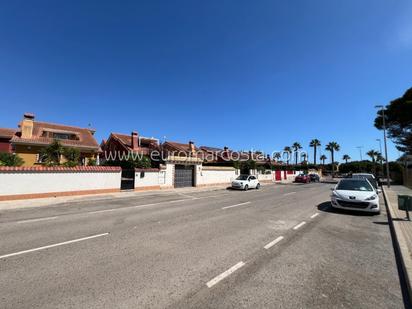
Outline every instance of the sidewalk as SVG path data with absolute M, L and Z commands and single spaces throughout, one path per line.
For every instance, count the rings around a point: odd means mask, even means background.
M 412 190 L 403 186 L 392 186 L 389 188 L 383 185 L 383 191 L 389 212 L 388 214 L 395 236 L 394 242 L 398 247 L 399 252 L 401 256 L 402 265 L 407 285 L 409 296 L 412 297 L 412 226 L 412 221 L 406 221 L 406 212 L 398 209 L 398 195 L 408 195 L 412 196 Z M 412 217 L 412 212 L 410 212 L 410 216 Z

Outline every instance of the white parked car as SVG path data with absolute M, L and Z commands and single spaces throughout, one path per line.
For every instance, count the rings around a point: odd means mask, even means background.
M 366 178 L 346 178 L 339 181 L 339 182 L 333 190 L 331 197 L 331 202 L 333 207 L 336 208 L 360 211 L 371 212 L 376 213 L 380 213 L 379 199 L 378 190 L 376 190 Z
M 352 178 L 366 178 L 372 185 L 375 189 L 376 191 L 378 188 L 378 183 L 374 175 L 373 174 L 365 173 L 354 173 L 353 175 L 352 173 Z
M 240 175 L 240 176 L 235 179 L 237 180 L 232 181 L 231 187 L 234 189 L 239 189 L 247 191 L 249 189 L 254 188 L 258 189 L 260 188 L 260 184 L 258 180 L 255 176 L 251 175 Z

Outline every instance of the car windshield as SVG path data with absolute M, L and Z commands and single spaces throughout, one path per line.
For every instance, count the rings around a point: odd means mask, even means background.
M 373 176 L 369 175 L 353 175 L 352 178 L 361 179 L 367 179 L 376 189 L 377 187 L 377 182 L 375 178 Z
M 235 179 L 239 180 L 247 180 L 248 179 L 248 175 L 241 175 Z
M 369 182 L 365 180 L 360 179 L 358 180 L 341 180 L 336 189 L 336 190 L 340 190 L 359 191 L 373 191 L 373 189 L 369 183 Z

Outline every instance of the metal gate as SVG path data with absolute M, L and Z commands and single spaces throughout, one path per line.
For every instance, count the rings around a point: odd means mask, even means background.
M 194 166 L 192 165 L 175 165 L 174 186 L 175 188 L 186 187 L 190 187 L 194 186 Z
M 135 185 L 135 170 L 133 169 L 122 169 L 121 182 L 121 190 L 133 190 Z

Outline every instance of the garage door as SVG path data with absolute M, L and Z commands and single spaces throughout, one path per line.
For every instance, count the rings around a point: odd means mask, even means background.
M 192 165 L 175 165 L 175 171 L 174 186 L 175 188 L 186 187 L 190 187 L 194 186 L 194 166 Z

